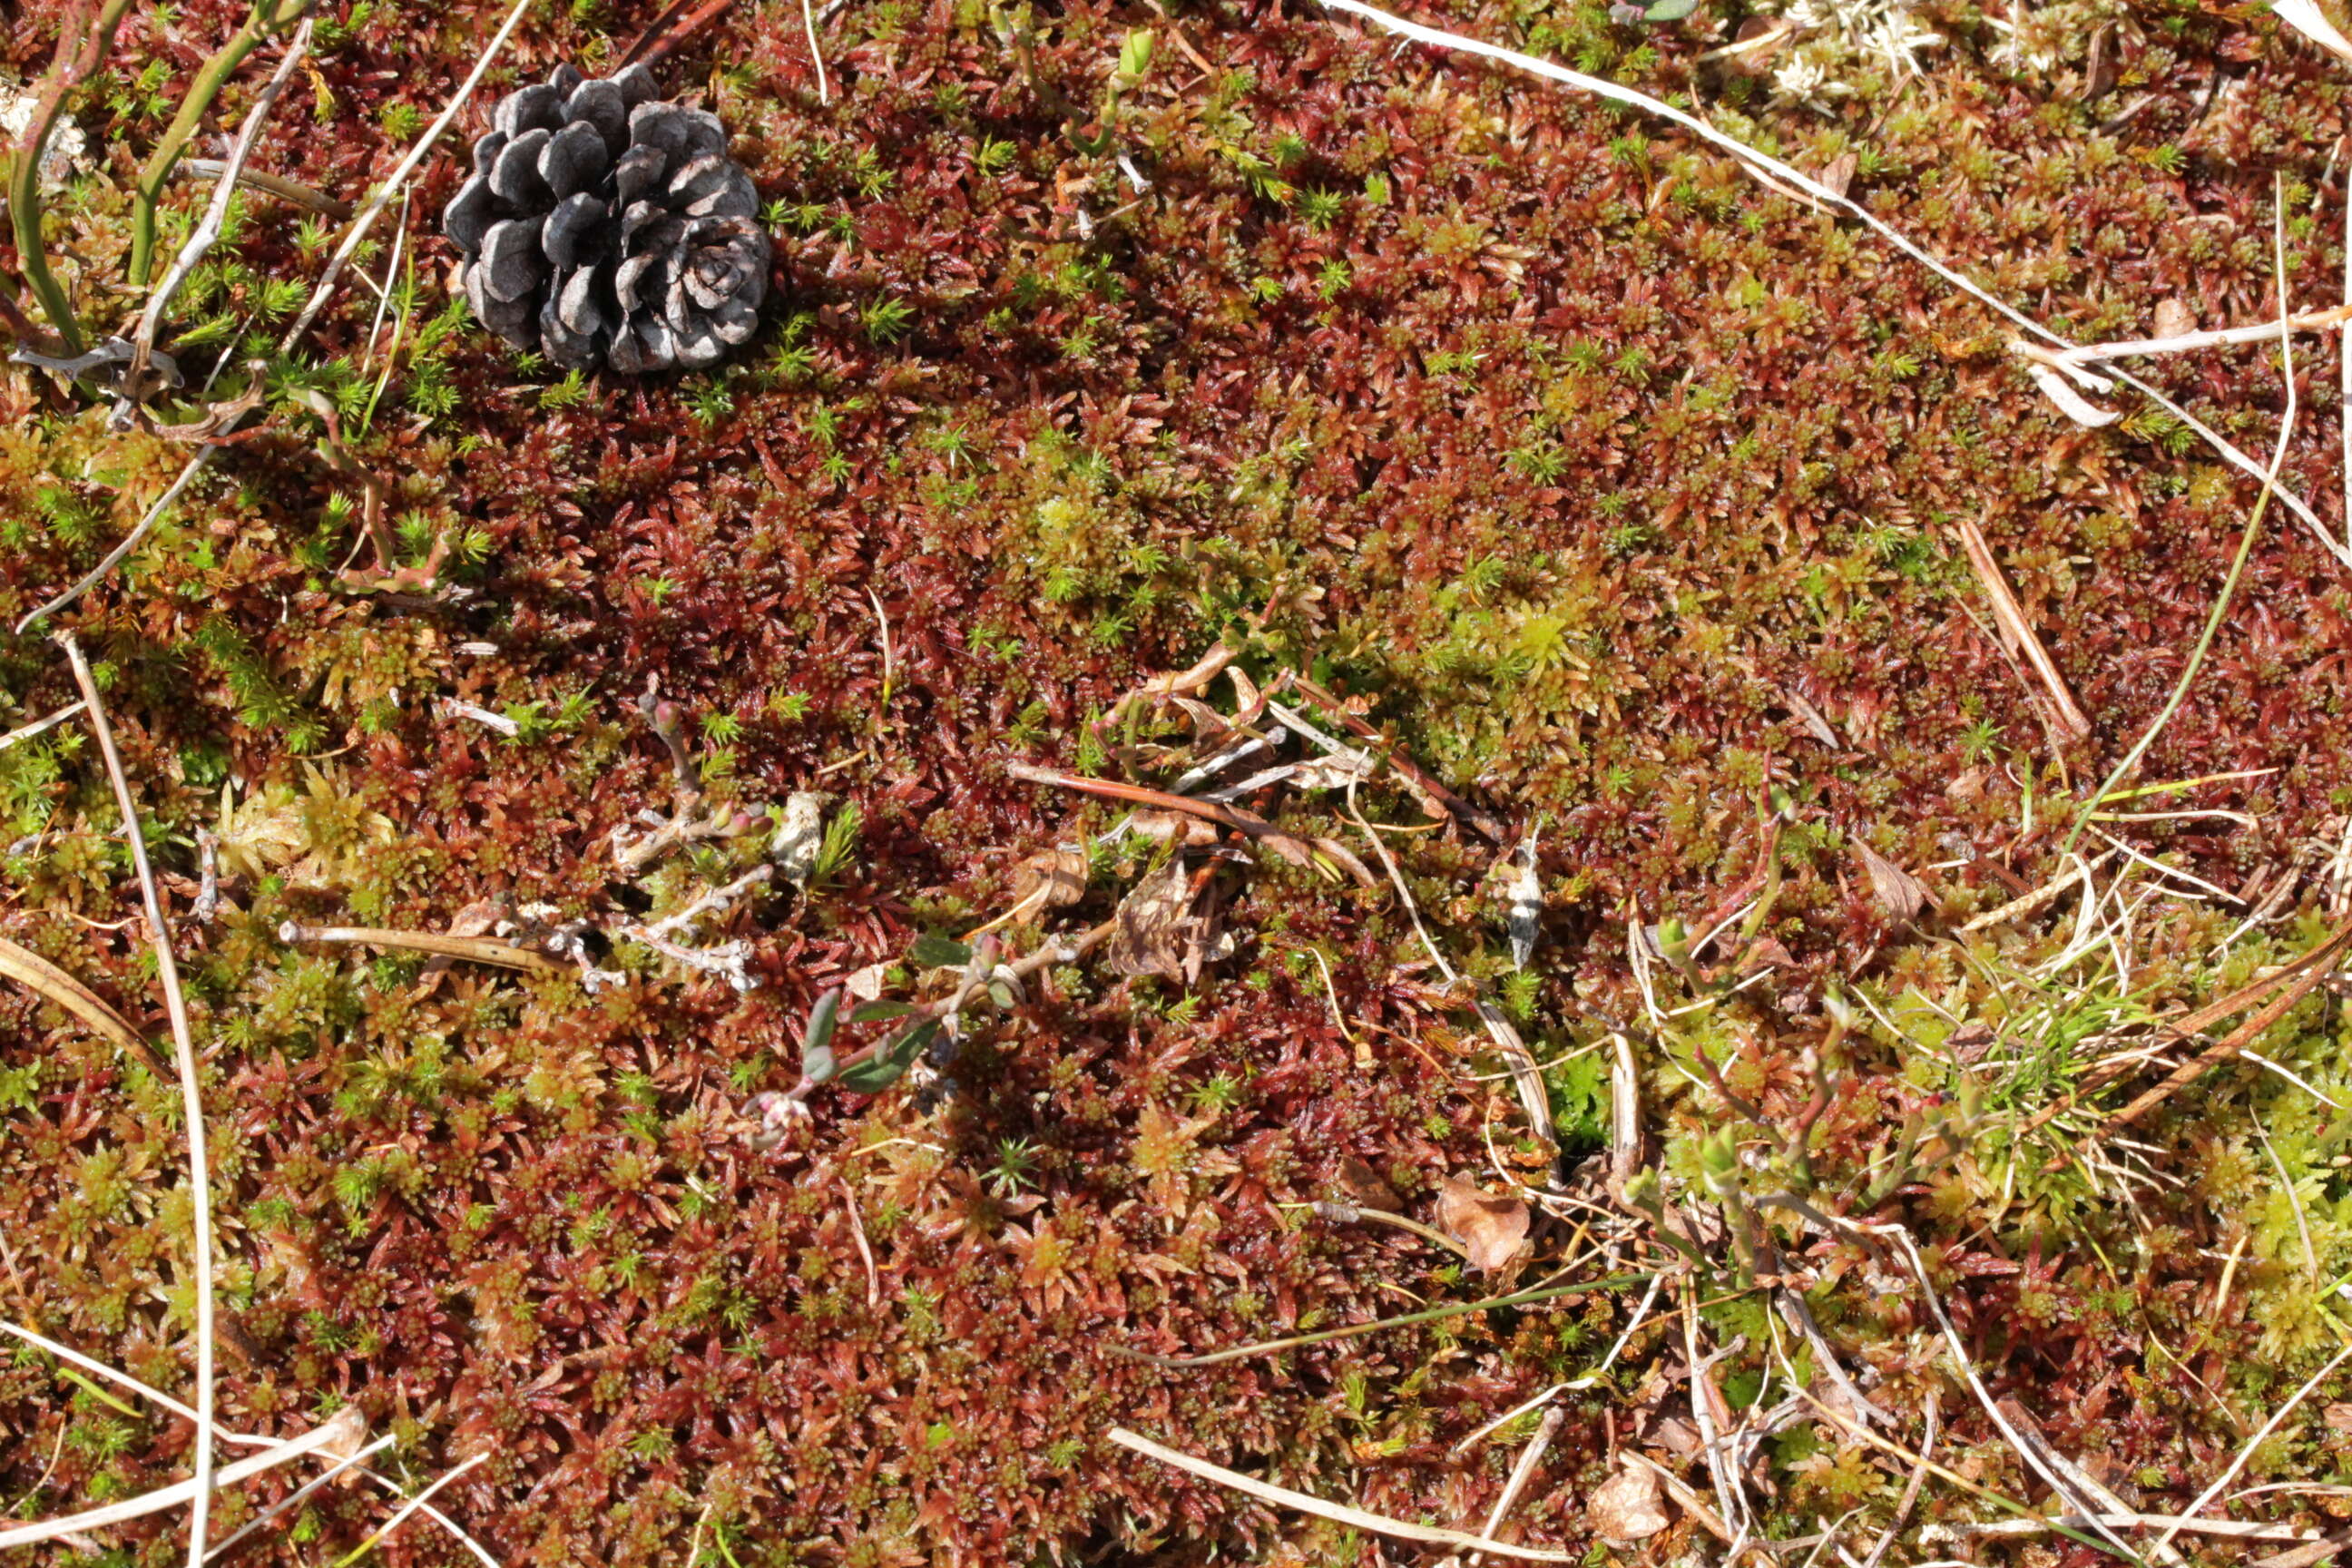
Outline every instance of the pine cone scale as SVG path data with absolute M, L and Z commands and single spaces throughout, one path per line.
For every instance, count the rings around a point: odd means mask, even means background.
M 772 253 L 771 237 L 755 221 L 759 195 L 748 174 L 728 155 L 725 127 L 709 112 L 658 100 L 649 71 L 635 65 L 609 79 L 589 79 L 565 65 L 543 83 L 520 89 L 497 105 L 492 130 L 474 145 L 474 173 L 444 211 L 444 230 L 464 257 L 462 278 L 467 300 L 484 325 L 518 347 L 537 348 L 557 364 L 638 374 L 712 364 L 755 332 Z

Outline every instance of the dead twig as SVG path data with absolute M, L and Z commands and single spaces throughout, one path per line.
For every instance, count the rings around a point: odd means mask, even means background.
M 277 174 L 245 168 L 234 176 L 237 184 L 279 197 L 340 222 L 350 218 L 354 209 L 352 205 Z M 226 174 L 226 163 L 218 160 L 191 158 L 182 160 L 174 168 L 175 176 L 201 180 L 221 180 Z
M 1918 1463 L 1914 1466 L 1891 1519 L 1863 1563 L 1861 1568 L 1876 1568 L 1907 1521 L 1924 1485 L 1937 1433 L 1938 1394 L 1932 1385 L 1926 1392 L 1924 1405 L 1924 1428 Z
M 1388 745 L 1387 737 L 1318 684 L 1301 676 L 1291 675 L 1288 684 L 1359 739 L 1388 747 L 1384 758 L 1389 767 L 1433 816 L 1449 816 L 1498 846 L 1508 838 L 1508 828 L 1500 819 L 1463 799 L 1424 771 L 1400 749 Z
M 1345 868 L 1362 887 L 1377 887 L 1378 880 L 1355 855 L 1330 839 L 1293 834 L 1240 808 L 1115 781 L 1094 779 L 1018 763 L 1007 764 L 1008 774 L 1022 781 L 1183 814 L 1218 824 L 1273 847 L 1287 846 L 1295 856 L 1304 855 L 1307 863 L 1321 866 L 1326 859 Z
M 1493 1539 L 1543 1459 L 1566 1418 L 1566 1412 L 1555 1405 L 1546 1412 L 1538 1428 L 1521 1452 L 1501 1494 L 1497 1498 L 1479 1533 L 1486 1538 Z M 1470 1560 L 1475 1563 L 1478 1554 L 1474 1552 Z

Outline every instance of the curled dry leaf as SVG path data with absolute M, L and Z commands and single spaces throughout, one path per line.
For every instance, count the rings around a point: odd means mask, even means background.
M 1441 1183 L 1436 1211 L 1438 1228 L 1464 1245 L 1468 1263 L 1481 1272 L 1492 1272 L 1501 1268 L 1517 1253 L 1527 1236 L 1530 1215 L 1527 1205 L 1516 1198 L 1494 1196 L 1462 1178 L 1448 1176 Z
M 1392 1214 L 1402 1213 L 1402 1203 L 1392 1188 L 1369 1163 L 1354 1156 L 1342 1159 L 1334 1184 L 1352 1203 L 1360 1207 Z
M 1192 876 L 1181 857 L 1172 857 L 1145 877 L 1123 900 L 1114 917 L 1116 923 L 1106 948 L 1107 960 L 1118 973 L 1131 977 L 1160 975 L 1190 983 L 1197 977 L 1213 942 L 1205 886 L 1196 892 Z
M 2086 428 L 2099 428 L 2114 423 L 2122 416 L 2118 412 L 2102 408 L 2093 404 L 2054 370 L 2045 364 L 2029 363 L 2025 369 L 2046 397 L 2074 422 Z
M 1886 915 L 1898 925 L 1915 921 L 1923 909 L 1934 901 L 1924 883 L 1872 849 L 1869 846 L 1857 840 L 1854 847 L 1869 877 L 1874 896 Z
M 1660 1533 L 1671 1525 L 1654 1474 L 1645 1467 L 1622 1460 L 1620 1470 L 1593 1492 L 1587 1504 L 1588 1520 L 1594 1532 L 1612 1545 L 1626 1546 Z
M 1013 891 L 1015 903 L 1025 907 L 1051 909 L 1077 902 L 1084 897 L 1087 868 L 1085 856 L 1076 849 L 1055 847 L 1028 857 L 1015 868 Z

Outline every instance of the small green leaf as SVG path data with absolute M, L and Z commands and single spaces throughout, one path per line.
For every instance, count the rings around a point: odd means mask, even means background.
M 1153 50 L 1154 35 L 1148 29 L 1136 29 L 1128 34 L 1123 43 L 1119 58 L 1118 74 L 1129 83 L 1139 82 L 1148 72 Z
M 931 933 L 925 933 L 916 938 L 908 952 L 908 959 L 921 968 L 960 968 L 970 963 L 972 950 L 966 944 Z
M 1002 979 L 989 981 L 987 988 L 988 994 L 999 1007 L 1009 1010 L 1018 1005 L 1018 998 L 1012 986 Z
M 938 1021 L 926 1021 L 909 1028 L 872 1057 L 841 1072 L 839 1080 L 844 1088 L 861 1093 L 875 1094 L 889 1087 L 904 1074 L 940 1031 Z
M 842 993 L 835 987 L 823 994 L 814 1005 L 804 1033 L 803 1071 L 812 1083 L 824 1083 L 835 1076 L 836 1061 L 830 1042 L 835 1030 Z
M 863 1004 L 850 1015 L 850 1022 L 857 1024 L 883 1021 L 904 1016 L 921 1011 L 917 1005 L 901 1001 L 882 1000 Z
M 1654 0 L 1643 12 L 1645 20 L 1655 23 L 1663 23 L 1681 20 L 1696 11 L 1697 0 Z

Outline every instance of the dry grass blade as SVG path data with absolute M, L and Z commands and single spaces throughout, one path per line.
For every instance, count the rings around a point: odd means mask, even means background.
M 2352 947 L 2352 924 L 2346 925 L 2319 948 L 2294 963 L 2290 973 L 2272 977 L 2272 984 L 2284 985 L 2267 1005 L 2230 1034 L 2175 1069 L 2166 1079 L 2107 1119 L 2095 1136 L 2103 1137 L 2131 1125 L 2182 1089 L 2238 1054 L 2254 1042 L 2308 994 L 2326 981 L 2336 959 Z
M 2273 494 L 2287 499 L 2276 482 L 2295 426 L 2299 406 L 2291 334 L 2281 333 L 2280 343 L 2284 405 L 2271 464 L 2259 474 L 2263 483 L 2230 567 L 2204 626 L 2165 705 L 2131 749 L 2095 791 L 2059 849 L 2061 859 L 2071 854 L 2092 815 L 2133 772 L 2183 704 L 2227 616 L 2262 528 Z M 2284 243 L 2284 175 L 2273 173 L 2274 265 L 2282 321 L 2290 313 L 2290 289 Z M 2346 550 L 2313 521 L 2311 524 L 2333 554 L 2347 560 Z
M 79 700 L 41 718 L 28 722 L 0 736 L 0 751 L 5 751 L 21 742 L 37 737 L 81 712 L 85 705 Z
M 1924 1428 L 1918 1462 L 1914 1466 L 1891 1519 L 1864 1562 L 1861 1568 L 1876 1568 L 1907 1521 L 1925 1482 L 1937 1433 L 1938 1398 L 1937 1390 L 1931 1385 L 1925 1394 Z
M 2075 1511 L 2092 1517 L 2095 1531 L 2129 1560 L 2139 1557 L 2117 1533 L 2096 1520 L 2100 1510 L 2084 1500 L 2065 1471 L 2046 1462 L 2042 1449 L 2028 1442 L 2011 1423 L 1985 1386 L 1966 1347 L 1936 1293 L 1921 1257 L 1907 1230 L 1897 1225 L 1856 1226 L 1895 1240 L 1966 1384 L 2002 1436 L 2034 1472 Z M 1840 1425 L 1856 1430 L 1853 1424 L 1841 1420 Z
M 1580 1563 L 1582 1554 L 1539 1548 L 1522 1547 L 1461 1531 L 1408 1523 L 1262 1481 L 1174 1449 L 1118 1426 L 1106 1435 L 1118 1446 L 1266 1502 L 1303 1511 L 1349 1527 L 1395 1539 L 1482 1552 L 1525 1561 L 1553 1563 Z
M 2070 364 L 2084 365 L 2118 358 L 2163 354 L 2275 341 L 2289 331 L 2323 331 L 2335 330 L 2352 321 L 2352 304 L 2299 314 L 2283 321 L 2272 321 L 2243 327 L 2168 334 L 2152 338 L 2084 345 L 2053 356 Z
M 362 927 L 313 927 L 289 921 L 278 928 L 278 940 L 288 944 L 362 944 L 477 962 L 520 971 L 554 973 L 566 973 L 562 963 L 542 953 L 492 938 L 469 937 Z
M 190 1022 L 166 922 L 131 792 L 95 680 L 77 640 L 68 632 L 58 637 L 84 701 L 117 803 L 149 925 L 157 970 L 174 1043 L 189 1153 L 193 1220 L 195 1354 L 194 1452 L 189 1553 L 190 1568 L 202 1568 L 213 1479 L 214 1410 L 214 1302 L 211 1190 L 199 1072 Z
M 353 1469 L 361 1461 L 396 1441 L 393 1434 L 386 1434 L 349 1454 L 337 1457 L 331 1467 L 262 1512 L 213 1547 L 206 1553 L 207 1563 L 225 1555 L 238 1543 L 302 1502 L 316 1491 Z
M 73 602 L 112 572 L 145 539 L 199 474 L 223 447 L 209 442 L 196 448 L 172 484 L 152 503 L 139 523 L 86 574 L 66 589 L 23 616 L 13 629 L 21 637 L 30 626 Z
M 31 1544 L 126 1521 L 205 1498 L 194 1477 L 141 1495 L 58 1519 L 29 1522 L 0 1531 L 0 1548 Z M 319 1426 L 252 1457 L 208 1472 L 206 1478 L 215 1488 L 233 1485 L 309 1454 L 343 1447 L 352 1442 L 354 1426 L 363 1434 L 363 1421 L 355 1407 L 348 1407 Z
M 1976 520 L 1963 517 L 1954 524 L 1971 566 L 1988 595 L 1997 624 L 2013 651 L 2030 663 L 2042 681 L 2055 711 L 2059 728 L 2071 738 L 2080 740 L 2091 733 L 2091 721 L 2082 711 L 2015 597 Z
M 147 1064 L 159 1078 L 169 1078 L 172 1073 L 155 1049 L 115 1010 L 77 979 L 47 960 L 5 938 L 0 938 L 0 974 L 12 978 L 82 1022 L 102 1037 Z
M 1565 1420 L 1567 1413 L 1556 1405 L 1546 1414 L 1518 1458 L 1504 1489 L 1490 1511 L 1479 1533 L 1493 1539 L 1525 1489 Z M 1475 1553 L 1470 1561 L 1477 1561 Z
M 2255 1450 L 2276 1431 L 2310 1394 L 2352 1355 L 2352 1343 L 2347 1343 L 2273 1414 L 2269 1420 L 2242 1447 L 2219 1478 L 2191 1503 L 2184 1515 L 2167 1527 L 2157 1543 L 2156 1551 L 2167 1550 L 2172 1539 L 2231 1483 L 2252 1458 Z
M 348 1568 L 398 1530 L 400 1526 L 428 1504 L 432 1497 L 468 1471 L 488 1460 L 492 1456 L 485 1451 L 464 1461 L 439 1478 L 414 1498 L 407 1500 L 394 1517 L 337 1562 L 334 1568 Z

